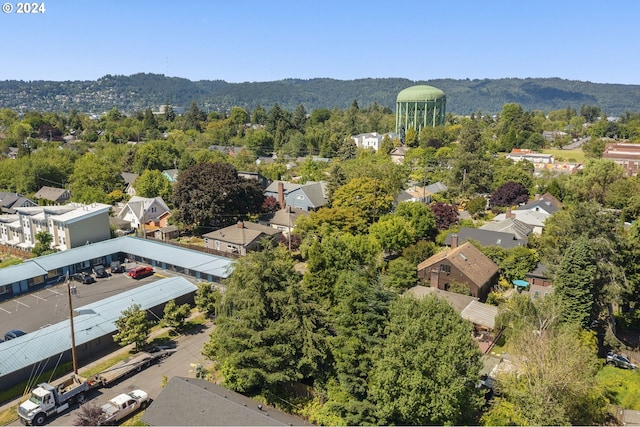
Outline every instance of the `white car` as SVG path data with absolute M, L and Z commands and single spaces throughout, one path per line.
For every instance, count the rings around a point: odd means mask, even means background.
M 150 400 L 147 393 L 141 390 L 133 390 L 133 391 L 115 396 L 109 402 L 102 406 L 103 417 L 100 424 L 106 425 L 115 423 L 130 415 L 140 409 L 145 409 L 150 402 Z

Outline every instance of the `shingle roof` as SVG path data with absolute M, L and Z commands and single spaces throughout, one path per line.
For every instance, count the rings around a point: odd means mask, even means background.
M 501 232 L 479 228 L 480 229 L 466 227 L 462 227 L 456 234 L 458 235 L 458 242 L 461 243 L 471 240 L 478 242 L 481 246 L 491 246 L 493 245 L 508 249 L 518 246 L 526 246 L 527 242 L 527 239 L 516 239 L 513 233 Z M 445 240 L 445 244 L 449 246 L 451 245 L 451 238 L 454 233 L 449 233 Z
M 442 260 L 446 259 L 471 281 L 480 287 L 489 282 L 494 275 L 498 272 L 498 266 L 486 256 L 478 249 L 470 243 L 467 242 L 453 249 L 448 249 L 440 252 L 420 263 L 417 268 L 419 272 L 424 269 L 440 263 Z
M 268 223 L 278 225 L 285 226 L 289 226 L 293 227 L 297 218 L 301 215 L 307 215 L 309 212 L 299 208 L 295 208 L 287 207 L 288 208 L 278 210 L 273 217 Z M 290 208 L 290 211 L 286 210 Z
M 483 230 L 487 230 L 512 234 L 516 240 L 525 240 L 525 244 L 527 238 L 533 231 L 534 227 L 515 218 L 508 218 L 503 221 L 495 222 L 490 222 L 478 228 Z
M 63 188 L 58 188 L 46 186 L 42 186 L 34 196 L 34 198 L 40 199 L 44 199 L 53 201 L 57 202 L 65 200 L 65 195 L 69 191 Z
M 153 426 L 269 426 L 288 425 L 310 425 L 304 419 L 288 414 L 266 405 L 262 405 L 255 400 L 202 379 L 178 377 L 172 377 L 166 386 L 143 414 L 141 420 L 148 425 Z
M 482 303 L 478 301 L 472 301 L 461 311 L 461 317 L 472 322 L 472 323 L 492 329 L 495 327 L 495 320 L 498 314 L 498 307 L 491 305 Z
M 240 245 L 247 246 L 265 236 L 273 236 L 281 232 L 279 230 L 259 224 L 250 222 L 243 222 L 245 223 L 230 226 L 203 235 L 203 237 Z

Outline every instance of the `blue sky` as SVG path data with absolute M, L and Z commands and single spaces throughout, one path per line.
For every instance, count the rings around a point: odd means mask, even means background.
M 341 79 L 400 77 L 415 80 L 446 78 L 460 79 L 552 77 L 601 83 L 640 84 L 640 33 L 637 21 L 640 14 L 640 1 L 632 0 L 478 0 L 474 1 L 432 0 L 114 0 L 44 0 L 46 13 L 34 15 L 16 14 L 17 1 L 9 1 L 15 11 L 0 14 L 0 80 L 95 80 L 107 74 L 128 75 L 141 72 L 162 74 L 196 80 L 224 80 L 228 82 L 269 81 L 291 78 L 307 79 L 321 77 Z

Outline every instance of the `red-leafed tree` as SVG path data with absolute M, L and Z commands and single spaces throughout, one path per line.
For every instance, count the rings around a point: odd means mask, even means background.
M 448 229 L 452 225 L 458 222 L 458 215 L 457 206 L 440 202 L 436 202 L 432 204 L 431 203 L 430 207 L 436 219 L 436 226 L 439 232 L 440 231 Z
M 521 184 L 510 181 L 497 188 L 490 198 L 490 206 L 495 207 L 501 207 L 518 205 L 521 203 L 526 203 L 528 200 L 528 190 Z

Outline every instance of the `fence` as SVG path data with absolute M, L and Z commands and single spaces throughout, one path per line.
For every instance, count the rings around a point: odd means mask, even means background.
M 146 240 L 152 240 L 172 245 L 202 252 L 210 254 L 224 257 L 237 259 L 241 257 L 241 255 L 227 252 L 221 251 L 211 248 L 207 248 L 203 246 L 192 244 L 178 242 L 174 241 L 159 239 L 152 237 L 147 237 Z

